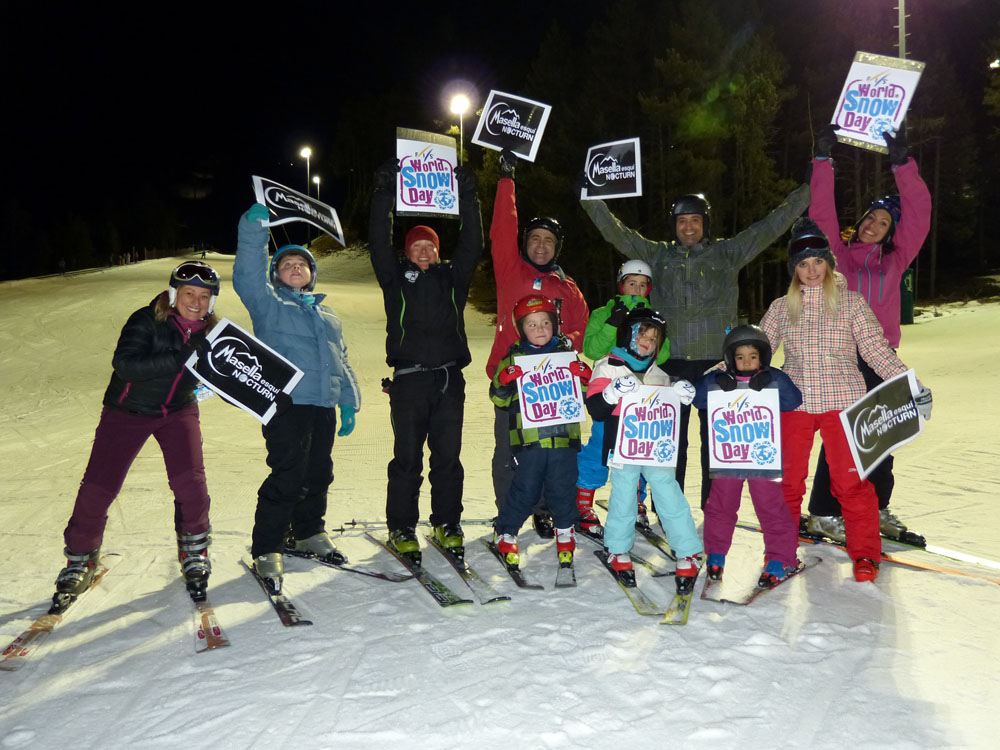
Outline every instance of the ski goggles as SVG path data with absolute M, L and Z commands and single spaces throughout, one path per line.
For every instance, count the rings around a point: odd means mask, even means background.
M 206 284 L 214 286 L 218 286 L 220 282 L 220 278 L 217 272 L 207 265 L 198 263 L 184 263 L 173 270 L 172 277 L 176 282 L 190 282 L 199 280 Z

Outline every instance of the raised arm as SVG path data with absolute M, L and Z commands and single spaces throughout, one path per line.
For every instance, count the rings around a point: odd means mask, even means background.
M 371 201 L 369 227 L 369 244 L 370 258 L 379 285 L 384 288 L 392 284 L 398 271 L 398 264 L 395 252 L 392 247 L 393 205 L 395 200 L 394 185 L 399 166 L 397 159 L 391 159 L 376 170 L 374 179 L 375 189 Z
M 462 288 L 466 288 L 470 283 L 483 250 L 484 242 L 480 206 L 477 191 L 475 173 L 467 167 L 459 167 L 456 171 L 459 190 L 459 209 L 461 225 L 457 247 L 451 261 L 456 273 L 456 283 Z
M 642 260 L 652 265 L 663 243 L 655 242 L 647 239 L 637 232 L 627 227 L 616 217 L 612 214 L 603 200 L 580 200 L 581 206 L 605 240 L 628 258 Z
M 810 201 L 810 190 L 808 185 L 802 184 L 791 192 L 780 205 L 764 218 L 755 223 L 729 240 L 724 240 L 726 257 L 733 268 L 742 268 L 778 239 L 806 209 Z
M 251 313 L 263 313 L 267 305 L 274 300 L 267 277 L 268 264 L 267 247 L 269 239 L 269 230 L 260 223 L 268 217 L 268 210 L 261 204 L 254 204 L 240 219 L 238 227 L 238 244 L 233 269 L 233 287 L 243 303 Z

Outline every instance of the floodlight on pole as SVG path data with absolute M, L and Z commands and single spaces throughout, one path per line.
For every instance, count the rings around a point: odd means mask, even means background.
M 321 199 L 320 198 L 320 187 L 321 179 L 319 175 L 313 175 L 312 178 L 312 182 L 316 185 L 317 195 L 317 200 Z
M 305 146 L 300 150 L 299 155 L 306 160 L 307 182 L 306 180 L 307 196 L 310 192 L 309 184 L 310 182 L 310 158 L 312 154 L 312 148 Z
M 469 109 L 471 103 L 468 97 L 463 94 L 457 94 L 451 98 L 450 107 L 451 112 L 458 115 L 460 120 L 460 134 L 458 154 L 459 160 L 459 164 L 463 164 L 464 136 L 464 115 Z

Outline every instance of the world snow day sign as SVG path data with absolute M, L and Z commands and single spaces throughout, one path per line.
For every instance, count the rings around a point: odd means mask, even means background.
M 459 212 L 457 182 L 454 174 L 457 163 L 457 146 L 454 138 L 430 132 L 397 127 L 396 153 L 400 167 L 396 188 L 396 210 L 398 215 L 433 217 L 457 217 Z
M 266 206 L 273 217 L 262 224 L 266 226 L 276 226 L 290 222 L 301 221 L 312 225 L 334 238 L 343 246 L 345 242 L 339 217 L 334 209 L 316 199 L 263 177 L 252 176 L 256 201 Z
M 588 149 L 584 170 L 586 185 L 581 191 L 580 199 L 586 200 L 637 197 L 642 195 L 640 142 L 638 137 L 592 146 Z
M 288 360 L 230 320 L 223 318 L 206 337 L 210 347 L 209 353 L 201 359 L 195 352 L 184 365 L 207 386 L 266 425 L 277 411 L 275 402 L 279 392 L 290 393 L 303 376 L 303 372 Z
M 926 63 L 857 51 L 847 77 L 831 123 L 841 126 L 836 137 L 841 142 L 885 154 L 888 150 L 882 137 L 883 132 L 895 133 L 902 124 Z
M 923 431 L 925 419 L 918 412 L 914 399 L 919 392 L 916 376 L 913 370 L 909 370 L 878 386 L 841 413 L 840 417 L 860 479 L 865 479 L 883 459 L 897 448 L 915 439 Z
M 710 476 L 776 478 L 782 475 L 779 392 L 772 388 L 759 391 L 744 389 L 732 391 L 709 391 L 707 402 L 708 411 Z
M 621 406 L 613 456 L 609 457 L 609 464 L 630 464 L 671 468 L 676 467 L 679 423 L 679 399 L 675 390 L 666 386 L 640 385 L 637 389 L 621 400 Z
M 551 106 L 510 94 L 493 90 L 486 101 L 473 138 L 472 143 L 496 150 L 509 149 L 519 157 L 531 162 L 535 160 L 544 130 L 551 110 Z
M 570 366 L 577 358 L 575 352 L 557 352 L 549 354 L 516 356 L 513 363 L 524 371 L 517 381 L 523 427 L 540 427 L 582 422 L 586 420 L 580 379 L 570 372 Z

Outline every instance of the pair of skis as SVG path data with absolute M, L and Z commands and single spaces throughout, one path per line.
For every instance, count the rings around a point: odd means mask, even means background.
M 509 564 L 494 542 L 483 537 L 483 543 L 497 559 L 517 586 L 524 589 L 544 590 L 544 586 L 528 578 L 519 565 L 513 565 Z M 560 562 L 556 575 L 555 588 L 572 588 L 577 586 L 574 563 L 565 564 Z
M 776 588 L 804 571 L 817 565 L 823 560 L 819 557 L 811 557 L 799 562 L 798 566 L 784 578 L 770 586 L 755 585 L 749 590 L 733 598 L 726 598 L 722 591 L 722 579 L 714 580 L 707 576 L 701 593 L 701 599 L 740 606 L 748 606 L 762 595 Z

